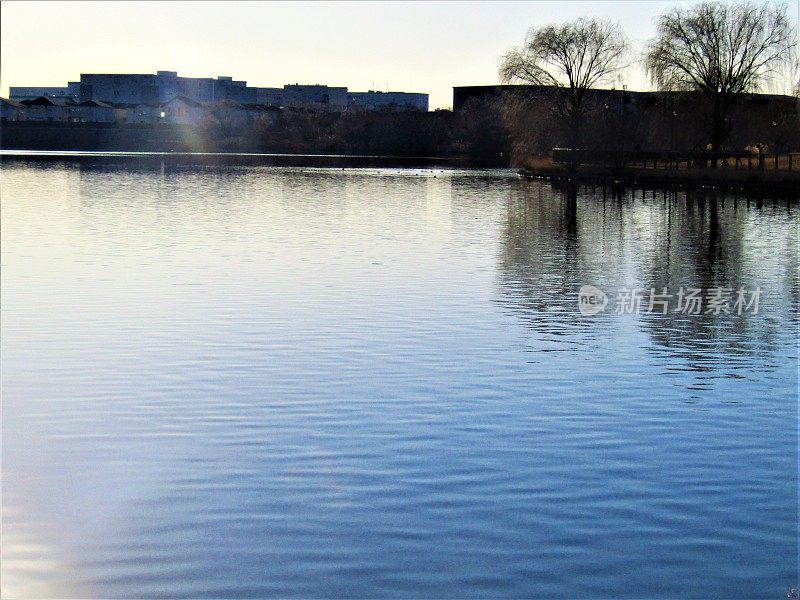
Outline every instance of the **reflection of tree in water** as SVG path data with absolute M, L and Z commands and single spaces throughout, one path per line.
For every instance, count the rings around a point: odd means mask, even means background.
M 540 311 L 548 310 L 552 306 L 558 306 L 565 297 L 574 291 L 574 258 L 577 247 L 574 224 L 575 211 L 571 209 L 572 200 L 552 193 L 546 186 L 539 186 L 531 190 L 524 190 L 509 203 L 502 258 L 503 274 L 503 285 L 511 292 L 519 291 L 540 292 L 523 294 L 517 299 L 522 306 Z
M 577 191 L 575 185 L 557 189 L 545 183 L 524 181 L 512 189 L 499 258 L 499 303 L 512 310 L 539 334 L 564 337 L 579 331 L 584 334 L 596 332 L 607 316 L 593 317 L 591 322 L 579 317 L 577 310 L 577 292 L 585 282 L 603 287 L 604 276 L 593 260 L 595 252 L 594 244 L 602 244 L 602 240 L 593 239 L 597 232 L 593 227 L 579 227 Z
M 673 296 L 668 314 L 642 314 L 638 320 L 653 342 L 655 353 L 666 352 L 670 367 L 703 371 L 753 356 L 772 356 L 782 329 L 797 327 L 797 244 L 792 242 L 797 211 L 779 202 L 756 203 L 726 195 L 641 191 L 622 193 L 622 197 L 582 187 L 558 189 L 538 182 L 523 182 L 511 194 L 499 261 L 499 302 L 510 309 L 539 334 L 596 335 L 612 326 L 616 292 L 623 287 L 644 289 L 643 313 L 650 288 L 676 294 L 681 286 L 708 290 L 721 287 L 732 288 L 732 306 L 739 286 L 751 290 L 760 285 L 763 290 L 759 314 L 706 314 L 688 315 L 674 312 L 677 300 Z M 605 314 L 582 318 L 577 309 L 577 291 L 586 283 L 608 291 L 610 304 Z M 686 359 L 678 364 L 674 357 Z
M 675 295 L 681 286 L 703 289 L 705 294 L 718 288 L 730 288 L 731 297 L 729 314 L 709 312 L 705 302 L 700 315 L 685 315 L 674 311 L 675 297 L 667 315 L 658 313 L 646 315 L 641 321 L 655 343 L 655 350 L 665 350 L 668 358 L 682 356 L 690 369 L 701 371 L 716 369 L 724 362 L 734 370 L 739 361 L 754 356 L 770 357 L 779 345 L 779 332 L 787 327 L 796 328 L 796 315 L 792 315 L 792 305 L 797 297 L 797 280 L 796 276 L 797 246 L 792 240 L 794 211 L 783 212 L 781 203 L 748 202 L 731 196 L 709 192 L 677 194 L 663 205 L 666 217 L 663 227 L 656 229 L 638 264 L 638 277 L 644 289 L 655 288 L 658 294 L 664 288 Z M 749 293 L 761 286 L 762 292 L 758 314 L 746 311 L 741 314 L 734 307 L 737 291 L 742 286 Z

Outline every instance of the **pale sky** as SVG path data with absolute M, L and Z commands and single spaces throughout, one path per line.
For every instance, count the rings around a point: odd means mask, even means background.
M 452 106 L 452 86 L 496 84 L 498 61 L 504 52 L 523 41 L 526 29 L 581 16 L 598 16 L 621 24 L 636 51 L 654 31 L 655 16 L 678 2 L 672 1 L 540 2 L 356 2 L 329 3 L 235 2 L 4 2 L 0 6 L 0 95 L 8 97 L 8 86 L 65 85 L 68 80 L 78 80 L 81 73 L 153 73 L 157 70 L 173 70 L 186 77 L 228 75 L 256 86 L 280 87 L 287 83 L 317 83 L 347 87 L 356 91 L 371 89 L 429 93 L 431 109 Z M 648 89 L 646 77 L 635 63 L 626 82 L 630 89 Z

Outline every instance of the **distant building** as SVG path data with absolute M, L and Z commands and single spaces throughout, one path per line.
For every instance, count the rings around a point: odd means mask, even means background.
M 132 103 L 134 104 L 120 105 L 125 107 L 125 113 L 124 122 L 134 124 L 153 124 L 158 122 L 162 118 L 161 113 L 164 112 L 161 104 L 157 103 Z
M 50 98 L 44 97 L 40 97 L 32 100 L 24 100 L 20 103 L 26 107 L 26 121 L 55 122 L 68 122 L 70 114 L 70 106 L 59 104 Z
M 586 125 L 586 129 L 606 127 L 603 140 L 593 142 L 608 149 L 618 149 L 635 145 L 654 150 L 667 151 L 671 150 L 686 151 L 705 147 L 708 141 L 709 125 L 713 112 L 713 105 L 708 96 L 698 91 L 634 91 L 623 89 L 591 89 L 587 94 L 589 116 Z M 797 150 L 799 138 L 796 133 L 800 128 L 800 101 L 795 97 L 780 94 L 742 94 L 727 116 L 728 137 L 726 143 L 731 149 L 762 142 L 782 151 Z M 514 85 L 453 87 L 453 108 L 457 113 L 472 106 L 478 110 L 496 110 L 495 102 L 501 100 L 522 100 L 529 104 L 524 108 L 531 116 L 541 109 L 540 114 L 547 114 L 550 108 L 563 101 L 554 86 Z
M 397 110 L 411 110 L 428 111 L 428 95 L 421 93 L 389 92 L 375 91 L 371 90 L 366 92 L 349 92 L 349 105 L 353 107 L 358 107 L 370 110 L 388 109 Z
M 179 125 L 187 125 L 195 127 L 201 126 L 207 118 L 207 110 L 204 105 L 191 99 L 182 96 L 178 96 L 163 104 L 158 117 L 165 123 Z
M 337 110 L 341 111 L 346 109 L 348 105 L 348 96 L 346 87 L 331 87 L 317 84 L 313 85 L 305 85 L 295 84 L 293 85 L 285 85 L 283 91 L 283 106 L 288 107 L 318 108 L 326 110 Z
M 125 109 L 116 107 L 100 101 L 91 100 L 75 105 L 67 105 L 70 122 L 93 123 L 112 123 L 124 120 L 125 114 Z
M 665 92 L 661 91 L 634 91 L 623 89 L 591 89 L 587 97 L 608 109 L 619 111 L 624 109 L 651 105 L 669 100 L 677 102 L 692 102 L 700 98 L 702 92 L 688 91 Z M 478 100 L 483 101 L 514 97 L 532 100 L 551 99 L 557 88 L 550 86 L 524 85 L 483 85 L 453 87 L 453 110 L 457 112 L 463 110 L 468 102 Z M 783 109 L 790 97 L 770 94 L 744 94 L 740 103 L 762 106 L 771 103 L 776 103 Z
M 453 111 L 458 112 L 463 110 L 468 102 L 477 100 L 486 101 L 512 97 L 523 98 L 533 98 L 538 97 L 542 98 L 553 93 L 556 88 L 552 86 L 522 85 L 515 85 L 495 85 L 461 86 L 453 88 Z M 603 90 L 603 91 L 616 93 L 616 90 Z
M 77 103 L 67 99 L 58 99 L 41 96 L 37 98 L 20 102 L 2 98 L 2 121 L 20 121 L 78 123 L 122 123 L 138 125 L 179 125 L 201 128 L 214 124 L 230 126 L 274 125 L 282 112 L 282 108 L 256 103 L 241 103 L 228 100 L 212 103 L 201 103 L 183 96 L 174 97 L 166 102 L 112 103 L 94 100 Z
M 136 103 L 161 101 L 157 75 L 145 74 L 82 74 L 80 84 L 80 102 L 95 100 L 112 103 Z
M 417 93 L 369 91 L 365 92 L 350 92 L 343 86 L 288 84 L 281 88 L 249 87 L 246 82 L 227 76 L 208 78 L 179 77 L 176 71 L 158 71 L 154 74 L 81 74 L 79 82 L 69 82 L 65 87 L 11 87 L 11 98 L 3 101 L 3 120 L 19 120 L 80 123 L 122 123 L 146 125 L 168 124 L 201 127 L 214 123 L 228 125 L 274 124 L 283 109 L 305 109 L 319 111 L 342 112 L 350 110 L 365 110 L 428 111 L 428 94 Z
M 255 103 L 248 103 L 244 104 L 230 101 L 225 101 L 214 104 L 208 107 L 215 120 L 222 125 L 234 127 L 239 127 L 259 123 L 267 125 L 271 125 L 275 123 L 281 111 L 281 108 Z
M 279 107 L 283 106 L 284 90 L 283 88 L 256 88 L 256 103 L 259 104 L 268 106 Z
M 243 104 L 257 104 L 275 107 L 288 107 L 335 111 L 344 111 L 352 107 L 371 110 L 390 108 L 401 110 L 428 110 L 428 95 L 419 93 L 389 92 L 349 92 L 346 87 L 333 87 L 319 84 L 311 85 L 292 84 L 279 88 L 262 88 L 248 86 L 246 81 L 236 80 L 229 76 L 219 76 L 215 78 L 199 78 L 181 77 L 174 71 L 158 71 L 154 74 L 81 74 L 79 82 L 70 82 L 66 87 L 11 87 L 10 99 L 18 101 L 35 99 L 42 97 L 65 101 L 69 100 L 77 104 L 92 101 L 129 105 L 165 103 L 179 96 L 204 105 L 227 101 Z
M 64 87 L 10 87 L 10 98 L 17 101 L 28 100 L 34 100 L 40 97 L 44 97 L 62 101 L 69 100 L 75 102 L 79 102 L 80 98 L 79 90 L 80 86 L 80 82 L 70 82 Z
M 22 121 L 26 120 L 27 112 L 27 107 L 20 102 L 4 98 L 0 98 L 0 120 L 5 121 Z

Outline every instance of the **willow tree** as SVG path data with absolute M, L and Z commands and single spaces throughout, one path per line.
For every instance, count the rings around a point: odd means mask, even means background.
M 590 89 L 613 84 L 625 67 L 624 60 L 629 47 L 620 26 L 603 20 L 579 18 L 559 25 L 551 25 L 530 30 L 523 45 L 508 52 L 502 59 L 499 71 L 501 80 L 505 83 L 521 83 L 555 87 L 561 94 L 554 107 L 567 126 L 570 145 L 575 148 L 582 147 L 582 125 L 589 105 Z
M 713 149 L 719 149 L 729 134 L 728 118 L 730 109 L 744 94 L 761 90 L 775 75 L 779 66 L 791 57 L 796 41 L 785 5 L 744 2 L 729 4 L 718 2 L 706 2 L 686 8 L 675 7 L 658 18 L 656 36 L 648 43 L 644 56 L 644 64 L 652 81 L 661 89 L 670 91 L 691 90 L 702 92 L 712 101 L 713 111 L 711 122 L 710 141 Z

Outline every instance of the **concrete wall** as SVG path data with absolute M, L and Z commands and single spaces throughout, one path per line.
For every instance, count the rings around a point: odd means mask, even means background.
M 112 103 L 129 103 L 156 102 L 160 100 L 158 90 L 157 76 L 150 74 L 82 74 L 80 85 L 80 102 L 95 100 Z
M 373 91 L 372 90 L 365 92 L 350 92 L 349 97 L 349 102 L 351 106 L 369 109 L 391 109 L 402 110 L 406 109 L 428 111 L 428 94 L 419 93 L 389 92 Z
M 283 106 L 284 99 L 283 88 L 256 88 L 256 99 L 254 103 L 277 107 Z
M 329 110 L 344 110 L 348 104 L 347 88 L 343 87 L 331 87 L 323 85 L 310 85 L 290 84 L 283 87 L 283 105 L 291 107 L 314 108 Z

